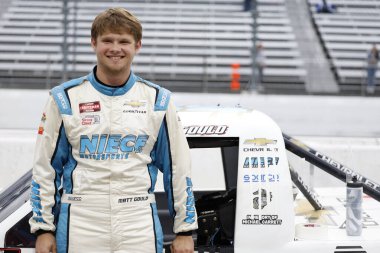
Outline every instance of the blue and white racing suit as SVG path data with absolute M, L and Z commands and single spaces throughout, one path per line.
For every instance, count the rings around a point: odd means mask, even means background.
M 96 66 L 93 72 L 84 77 L 72 80 L 52 89 L 39 126 L 34 162 L 31 201 L 34 215 L 30 220 L 31 232 L 52 231 L 56 234 L 58 252 L 89 252 L 93 253 L 116 252 L 162 252 L 163 235 L 154 198 L 154 191 L 158 170 L 163 172 L 164 186 L 169 202 L 169 210 L 174 219 L 174 233 L 190 231 L 197 229 L 197 220 L 192 189 L 189 148 L 182 127 L 171 99 L 169 91 L 142 79 L 132 73 L 123 87 L 112 87 L 102 84 L 96 79 Z M 62 186 L 63 194 L 58 193 Z

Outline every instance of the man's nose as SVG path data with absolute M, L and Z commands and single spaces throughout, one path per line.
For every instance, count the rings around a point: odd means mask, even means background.
M 119 43 L 115 42 L 114 42 L 111 47 L 111 51 L 120 51 L 120 47 Z

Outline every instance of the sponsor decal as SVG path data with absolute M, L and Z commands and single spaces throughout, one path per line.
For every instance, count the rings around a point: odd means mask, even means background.
M 46 120 L 46 114 L 45 111 L 42 115 L 41 120 L 41 122 L 45 122 Z
M 244 161 L 243 168 L 269 168 L 272 166 L 278 165 L 279 161 L 279 157 L 245 157 Z
M 256 209 L 262 209 L 266 206 L 267 206 L 269 202 L 272 202 L 272 198 L 273 198 L 272 192 L 270 192 L 265 189 L 258 189 L 257 191 L 253 192 L 254 197 L 253 200 L 253 208 Z M 260 193 L 261 191 L 261 195 Z
M 278 152 L 279 149 L 277 148 L 273 148 L 265 147 L 267 148 L 261 147 L 253 147 L 251 148 L 243 148 L 243 152 L 265 152 L 263 151 L 270 152 Z
M 260 182 L 265 183 L 270 182 L 268 183 L 275 182 L 279 182 L 280 180 L 279 174 L 271 173 L 265 174 L 257 174 L 253 173 L 255 174 L 247 174 L 243 175 L 243 183 L 256 183 Z
M 282 219 L 279 219 L 278 215 L 252 215 L 248 214 L 245 219 L 242 219 L 242 224 L 245 225 L 281 225 L 282 223 Z
M 150 198 L 147 196 L 140 196 L 136 197 L 122 198 L 118 199 L 118 203 L 124 203 L 139 202 L 147 201 Z
M 56 94 L 58 95 L 57 96 L 59 100 L 61 103 L 62 109 L 68 109 L 68 106 L 65 99 L 64 95 L 60 92 Z
M 131 134 L 123 136 L 120 134 L 94 134 L 90 136 L 84 135 L 80 136 L 80 147 L 79 154 L 80 158 L 84 159 L 103 160 L 119 160 L 128 159 L 130 153 L 141 153 L 146 144 L 149 137 L 148 135 L 135 135 Z
M 124 106 L 139 107 L 141 107 L 146 105 L 146 101 L 144 100 L 127 100 L 124 104 Z
M 44 129 L 41 125 L 38 129 L 38 134 L 41 135 L 44 133 Z
M 195 202 L 192 187 L 193 185 L 191 179 L 192 178 L 186 177 L 186 184 L 187 186 L 186 191 L 187 195 L 186 204 L 186 218 L 183 220 L 187 223 L 189 223 L 191 224 L 195 222 Z
M 225 135 L 229 127 L 225 125 L 211 125 L 199 126 L 196 125 L 192 126 L 188 126 L 184 127 L 185 134 L 188 135 Z
M 262 138 L 256 138 L 252 139 L 248 139 L 244 141 L 244 144 L 250 145 L 261 146 L 266 146 L 270 144 L 276 144 L 277 142 L 277 140 Z
M 101 110 L 100 102 L 98 101 L 93 102 L 81 103 L 79 105 L 79 109 L 80 113 L 92 112 L 96 112 Z
M 82 116 L 82 120 L 81 124 L 83 125 L 87 125 L 100 124 L 100 116 L 98 115 L 84 115 L 86 116 Z
M 128 113 L 141 114 L 145 114 L 147 113 L 146 106 L 147 103 L 146 100 L 126 100 L 123 105 L 123 113 Z

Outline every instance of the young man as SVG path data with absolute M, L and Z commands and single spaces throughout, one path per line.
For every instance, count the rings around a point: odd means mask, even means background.
M 36 253 L 54 252 L 63 253 L 69 252 L 76 253 L 80 252 L 103 253 L 107 252 L 140 253 L 162 252 L 163 236 L 154 198 L 154 190 L 158 169 L 164 173 L 164 186 L 169 202 L 169 210 L 174 219 L 174 231 L 177 235 L 172 245 L 172 252 L 193 252 L 194 248 L 191 232 L 197 228 L 197 219 L 190 175 L 190 163 L 189 148 L 168 91 L 135 75 L 131 70 L 132 60 L 141 48 L 142 28 L 137 18 L 123 8 L 112 8 L 98 15 L 94 20 L 91 31 L 91 43 L 97 57 L 97 65 L 89 75 L 65 83 L 52 89 L 39 128 L 33 172 L 31 201 L 33 209 L 33 216 L 30 220 L 31 232 L 37 234 Z

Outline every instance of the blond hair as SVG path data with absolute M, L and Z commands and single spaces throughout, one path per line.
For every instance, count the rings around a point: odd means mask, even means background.
M 134 38 L 136 43 L 142 39 L 142 26 L 139 20 L 131 13 L 127 10 L 123 8 L 110 8 L 97 15 L 93 22 L 91 30 L 91 38 L 95 40 L 100 36 L 106 32 L 119 33 L 119 34 L 123 33 L 127 33 L 132 34 Z

